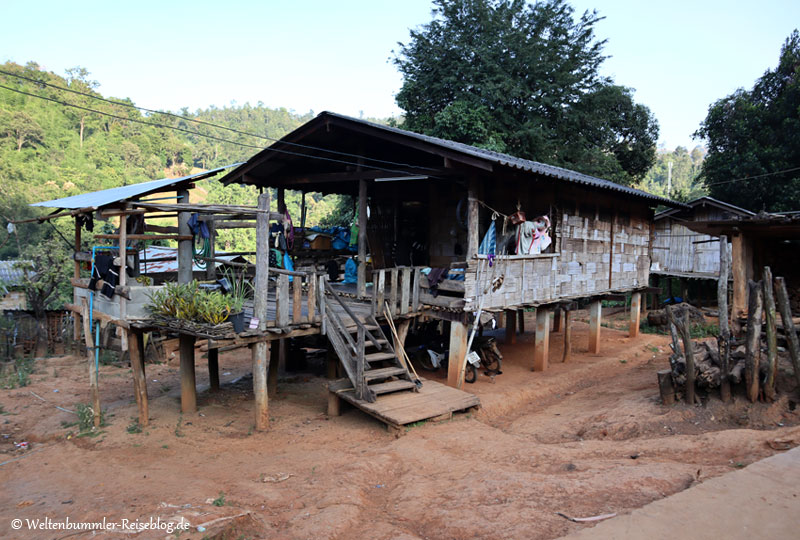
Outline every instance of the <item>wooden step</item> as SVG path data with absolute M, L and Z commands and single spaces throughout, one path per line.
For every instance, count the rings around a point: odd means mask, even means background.
M 377 352 L 373 353 L 365 354 L 365 361 L 369 363 L 378 361 L 396 359 L 395 353 L 391 352 Z
M 374 325 L 365 325 L 366 330 L 370 332 L 373 332 L 378 331 L 379 327 Z M 358 326 L 357 325 L 355 326 L 348 326 L 347 329 L 351 334 L 356 334 L 358 330 Z
M 380 348 L 382 348 L 389 344 L 388 340 L 382 339 L 378 339 L 376 340 Z M 368 347 L 375 347 L 375 345 L 371 340 L 367 339 L 365 342 L 365 346 Z
M 415 388 L 415 383 L 407 380 L 397 380 L 367 386 L 371 390 L 377 395 L 385 394 Z
M 405 368 L 399 367 L 385 367 L 387 368 L 372 369 L 364 372 L 365 379 L 369 381 L 401 375 L 407 374 Z

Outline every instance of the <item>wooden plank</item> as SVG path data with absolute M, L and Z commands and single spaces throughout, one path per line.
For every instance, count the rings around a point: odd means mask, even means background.
M 370 385 L 369 390 L 375 394 L 380 395 L 405 390 L 409 390 L 415 388 L 415 384 L 413 382 L 406 380 L 395 380 L 388 382 Z
M 390 290 L 390 294 L 389 298 L 391 314 L 394 316 L 398 314 L 398 269 L 395 267 L 390 270 L 391 281 Z
M 751 402 L 755 402 L 759 395 L 760 343 L 763 304 L 761 287 L 759 283 L 749 280 L 748 285 L 748 314 L 746 336 L 745 379 L 747 396 Z M 689 351 L 686 351 L 687 359 L 687 373 L 689 369 Z
M 448 373 L 447 385 L 451 387 L 460 389 L 463 385 L 464 373 L 462 366 L 466 360 L 467 351 L 468 327 L 466 324 L 458 322 L 451 322 L 449 346 Z
M 307 303 L 307 321 L 311 323 L 315 322 L 317 302 L 316 295 L 318 283 L 317 274 L 313 272 L 308 275 L 306 282 L 308 290 Z
M 289 283 L 288 276 L 279 273 L 277 282 L 276 315 L 276 322 L 277 326 L 282 328 L 288 326 L 289 322 Z
M 800 386 L 800 343 L 792 316 L 790 303 L 785 281 L 783 277 L 775 277 L 775 290 L 778 307 L 783 325 L 784 333 L 787 339 L 788 347 L 798 386 Z
M 763 268 L 763 294 L 766 330 L 767 356 L 767 374 L 763 390 L 764 399 L 768 402 L 774 402 L 776 397 L 776 389 L 775 389 L 777 370 L 777 341 L 776 308 L 773 290 L 773 276 L 769 266 Z
M 194 237 L 190 234 L 180 234 L 176 235 L 158 234 L 131 234 L 126 236 L 128 240 L 156 241 L 154 240 L 173 240 L 181 242 L 191 242 Z M 95 234 L 94 239 L 119 240 L 119 234 Z
M 738 335 L 741 331 L 741 327 L 738 321 L 740 317 L 744 314 L 747 304 L 747 281 L 748 277 L 746 273 L 747 262 L 746 264 L 747 252 L 745 238 L 740 234 L 736 234 L 731 238 L 732 246 L 732 265 L 733 287 L 733 299 L 731 313 L 731 324 L 734 334 Z
M 446 279 L 437 284 L 438 291 L 442 291 L 461 293 L 465 293 L 465 282 Z M 427 276 L 420 275 L 420 283 L 422 288 L 426 289 L 430 289 L 430 284 Z
M 408 314 L 410 307 L 410 285 L 412 268 L 408 267 L 403 267 L 401 270 L 401 291 L 400 314 Z
M 414 276 L 412 298 L 412 304 L 411 308 L 414 313 L 419 312 L 420 302 L 420 293 L 422 274 L 420 266 L 414 269 Z
M 468 200 L 467 233 L 467 249 L 466 254 L 467 260 L 471 259 L 478 252 L 480 227 L 478 198 L 479 182 L 478 177 L 473 175 L 468 179 L 468 189 L 467 196 Z
M 540 306 L 536 311 L 536 326 L 534 344 L 534 350 L 533 371 L 546 371 L 549 366 L 549 338 L 550 334 L 549 323 L 549 309 Z
M 296 324 L 302 321 L 302 278 L 298 277 L 294 277 L 292 280 L 292 291 L 293 295 L 292 308 L 292 323 Z
M 602 304 L 600 300 L 595 300 L 589 305 L 590 325 L 588 352 L 591 354 L 599 354 L 600 350 L 600 341 L 602 312 Z
M 381 269 L 377 271 L 377 280 L 375 280 L 375 273 L 373 273 L 373 287 L 375 287 L 375 294 L 376 300 L 375 311 L 378 315 L 384 313 L 385 291 L 386 269 Z

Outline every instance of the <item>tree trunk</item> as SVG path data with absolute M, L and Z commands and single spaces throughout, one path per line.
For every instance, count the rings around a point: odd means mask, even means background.
M 745 378 L 747 396 L 750 401 L 754 402 L 758 399 L 759 389 L 760 338 L 761 332 L 762 306 L 762 293 L 760 284 L 751 280 L 748 283 L 749 294 L 748 305 L 748 315 L 746 337 Z
M 777 360 L 777 340 L 776 317 L 776 309 L 773 291 L 773 283 L 771 269 L 768 267 L 764 267 L 763 274 L 763 284 L 764 308 L 766 320 L 767 359 L 768 365 L 766 379 L 764 385 L 764 397 L 766 402 L 774 402 L 776 393 L 775 386 L 776 382 Z
M 729 266 L 727 243 L 727 237 L 723 234 L 720 238 L 720 272 L 717 291 L 718 297 L 719 325 L 718 347 L 720 356 L 720 366 L 721 370 L 720 381 L 720 394 L 722 402 L 728 402 L 731 398 L 731 389 L 729 377 L 730 365 L 730 335 L 728 304 L 728 288 Z
M 800 345 L 793 321 L 789 299 L 784 279 L 782 276 L 775 278 L 775 291 L 783 325 L 784 333 L 788 344 L 788 348 L 798 384 L 800 387 Z
M 41 315 L 36 317 L 37 325 L 37 331 L 35 351 L 35 357 L 40 358 L 47 356 L 48 344 L 48 336 L 46 320 L 46 314 Z

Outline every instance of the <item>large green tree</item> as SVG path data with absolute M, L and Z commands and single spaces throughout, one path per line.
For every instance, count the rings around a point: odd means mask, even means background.
M 393 60 L 405 79 L 396 101 L 405 111 L 405 125 L 408 129 L 566 167 L 629 184 L 642 179 L 654 162 L 658 125 L 647 107 L 633 102 L 632 91 L 600 75 L 598 69 L 605 58 L 602 53 L 604 42 L 596 39 L 593 28 L 600 19 L 596 12 L 586 12 L 576 18 L 573 8 L 563 0 L 545 0 L 532 5 L 524 0 L 434 0 L 434 19 L 411 33 L 410 42 L 401 45 Z
M 709 113 L 696 134 L 708 140 L 708 155 L 703 166 L 703 176 L 712 196 L 755 211 L 784 211 L 800 209 L 800 35 L 796 29 L 783 44 L 777 69 L 767 71 L 755 84 L 751 90 L 740 89 L 710 106 Z

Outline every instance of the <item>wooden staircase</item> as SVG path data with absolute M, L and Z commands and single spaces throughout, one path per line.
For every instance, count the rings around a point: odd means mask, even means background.
M 392 345 L 384 333 L 373 314 L 362 320 L 357 316 L 348 304 L 348 300 L 343 298 L 323 278 L 320 293 L 324 331 L 338 356 L 358 399 L 371 403 L 375 402 L 379 395 L 411 390 L 416 391 L 417 387 L 406 365 L 399 360 Z M 354 323 L 346 325 L 334 307 L 334 303 L 341 307 Z

